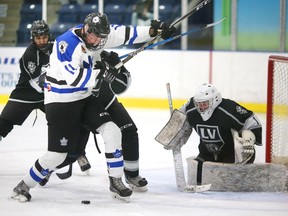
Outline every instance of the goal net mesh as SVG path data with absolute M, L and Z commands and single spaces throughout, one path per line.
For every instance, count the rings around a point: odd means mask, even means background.
M 283 164 L 288 165 L 288 58 L 280 56 L 270 56 L 268 66 L 268 77 L 267 100 L 267 116 L 266 139 L 266 162 L 270 162 Z

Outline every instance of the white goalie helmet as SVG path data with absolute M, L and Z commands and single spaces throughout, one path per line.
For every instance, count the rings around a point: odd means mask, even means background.
M 207 121 L 212 115 L 216 107 L 222 102 L 222 98 L 220 93 L 213 84 L 206 84 L 203 84 L 196 89 L 196 91 L 195 95 L 193 99 L 194 104 L 197 110 L 201 116 L 203 120 L 203 121 Z

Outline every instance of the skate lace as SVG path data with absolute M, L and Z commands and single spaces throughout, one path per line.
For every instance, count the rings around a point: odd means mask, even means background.
M 25 181 L 21 181 L 15 188 L 14 191 L 15 191 L 19 193 L 25 192 L 29 192 L 29 188 L 30 189 L 24 182 Z
M 143 179 L 139 174 L 137 177 L 134 177 L 132 178 L 128 176 L 126 176 L 126 180 L 129 181 L 127 182 L 137 186 L 140 186 L 139 182 Z
M 123 183 L 121 178 L 112 178 L 113 186 L 119 190 L 125 190 L 127 188 Z

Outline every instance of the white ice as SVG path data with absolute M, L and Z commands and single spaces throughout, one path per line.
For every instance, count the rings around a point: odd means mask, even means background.
M 118 216 L 166 216 L 170 215 L 219 216 L 257 215 L 266 216 L 288 216 L 288 193 L 257 192 L 214 192 L 210 191 L 201 193 L 184 193 L 177 191 L 175 180 L 172 152 L 166 150 L 153 139 L 169 119 L 169 110 L 128 109 L 139 129 L 140 145 L 140 174 L 149 181 L 147 193 L 140 193 L 134 192 L 129 203 L 125 203 L 112 199 L 109 190 L 104 154 L 103 140 L 98 136 L 99 145 L 102 153 L 98 154 L 91 135 L 87 148 L 87 155 L 92 166 L 89 176 L 81 172 L 78 164 L 74 164 L 72 177 L 66 180 L 60 180 L 54 173 L 46 187 L 38 186 L 30 190 L 32 197 L 31 202 L 23 203 L 9 199 L 13 188 L 17 185 L 38 157 L 42 155 L 46 148 L 47 138 L 47 129 L 45 117 L 39 110 L 36 124 L 32 127 L 35 116 L 35 111 L 31 114 L 22 127 L 17 127 L 4 139 L 0 143 L 0 216 L 7 216 L 59 216 L 89 215 L 110 216 L 114 214 Z M 187 174 L 186 158 L 197 154 L 198 137 L 193 133 L 187 144 L 182 149 L 184 168 Z M 265 147 L 258 147 L 256 162 L 264 163 Z M 91 200 L 91 205 L 82 205 L 81 200 Z M 261 113 L 260 117 L 265 131 L 265 116 Z M 263 143 L 265 143 L 265 132 L 263 132 Z

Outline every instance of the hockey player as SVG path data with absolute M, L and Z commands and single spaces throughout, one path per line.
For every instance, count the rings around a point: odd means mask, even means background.
M 48 151 L 38 159 L 24 178 L 13 190 L 12 198 L 25 202 L 30 200 L 31 196 L 29 190 L 34 187 L 52 170 L 63 162 L 70 151 L 77 146 L 77 141 L 80 136 L 81 126 L 84 126 L 94 133 L 99 133 L 103 137 L 105 144 L 105 153 L 110 184 L 110 190 L 114 195 L 114 197 L 125 201 L 129 201 L 132 191 L 124 185 L 122 181 L 123 169 L 123 160 L 121 142 L 121 131 L 113 121 L 96 96 L 102 81 L 110 83 L 123 72 L 123 65 L 119 70 L 104 61 L 100 61 L 100 54 L 104 48 L 111 48 L 126 44 L 145 42 L 158 33 L 158 30 L 162 30 L 162 37 L 168 38 L 173 34 L 174 30 L 169 28 L 168 25 L 160 21 L 152 21 L 151 26 L 142 27 L 138 26 L 137 28 L 118 25 L 110 25 L 106 15 L 98 13 L 90 13 L 85 19 L 83 24 L 73 28 L 56 38 L 50 58 L 50 67 L 47 72 L 45 86 L 45 102 L 46 118 L 48 122 Z
M 100 101 L 104 107 L 111 117 L 113 121 L 120 129 L 122 133 L 122 146 L 124 162 L 124 170 L 126 183 L 135 191 L 144 192 L 148 190 L 146 185 L 148 184 L 147 180 L 139 175 L 139 141 L 138 137 L 137 128 L 134 122 L 125 108 L 118 100 L 115 94 L 121 94 L 125 92 L 129 87 L 131 82 L 131 78 L 130 74 L 127 70 L 122 73 L 122 78 L 117 77 L 110 83 L 102 82 L 101 87 L 99 91 L 99 97 Z M 109 53 L 104 50 L 101 54 L 101 59 L 104 60 L 113 66 L 117 65 L 120 61 L 118 54 L 113 51 Z M 60 168 L 74 162 L 73 158 L 69 157 L 71 158 L 67 158 L 66 162 L 60 165 L 59 168 Z M 50 178 L 50 175 L 47 175 L 40 183 L 40 185 L 44 186 Z M 83 152 L 86 146 L 82 146 L 82 149 L 77 150 L 74 154 L 78 155 L 77 151 L 79 152 Z
M 33 110 L 39 109 L 43 112 L 45 112 L 44 99 L 44 93 L 41 84 L 39 86 L 39 77 L 44 75 L 42 68 L 48 67 L 49 63 L 49 57 L 52 51 L 53 41 L 49 26 L 44 20 L 37 20 L 32 23 L 31 31 L 31 43 L 25 51 L 20 60 L 20 76 L 17 84 L 15 88 L 11 93 L 8 102 L 5 106 L 0 116 L 0 141 L 10 133 L 15 125 L 22 125 Z M 91 166 L 84 154 L 79 154 L 82 155 L 78 158 L 78 162 L 82 171 L 87 172 Z
M 139 141 L 138 137 L 137 128 L 134 122 L 125 108 L 118 100 L 115 94 L 121 94 L 125 92 L 129 87 L 131 82 L 131 78 L 130 74 L 127 70 L 124 77 L 122 80 L 117 78 L 110 83 L 106 82 L 102 82 L 100 90 L 99 95 L 100 102 L 104 105 L 105 109 L 109 114 L 114 122 L 120 129 L 122 133 L 122 146 L 124 162 L 124 170 L 126 183 L 134 190 L 143 192 L 148 190 L 146 186 L 148 184 L 147 180 L 139 175 Z M 101 59 L 107 62 L 113 66 L 117 65 L 120 61 L 117 53 L 103 51 L 101 54 Z
M 254 144 L 262 146 L 262 127 L 260 121 L 254 113 L 232 100 L 223 98 L 218 90 L 211 84 L 203 84 L 197 88 L 195 95 L 186 103 L 179 110 L 175 109 L 172 113 L 170 120 L 156 137 L 155 139 L 160 143 L 168 150 L 172 149 L 176 150 L 182 147 L 186 143 L 194 128 L 200 138 L 200 142 L 198 146 L 199 153 L 195 160 L 198 165 L 197 172 L 197 183 L 201 184 L 202 178 L 202 166 L 205 161 L 240 164 L 253 163 L 255 159 L 255 151 Z
M 255 153 L 254 144 L 261 146 L 262 144 L 262 127 L 260 122 L 256 115 L 251 111 L 240 105 L 233 100 L 222 98 L 220 93 L 213 84 L 204 84 L 197 88 L 195 95 L 184 105 L 179 110 L 187 115 L 187 119 L 191 127 L 196 131 L 200 138 L 200 142 L 198 147 L 199 153 L 195 160 L 198 160 L 198 167 L 197 182 L 201 184 L 202 166 L 204 161 L 231 163 L 253 163 L 255 158 Z M 238 148 L 239 144 L 243 148 Z M 242 137 L 241 137 L 237 134 L 242 134 Z

